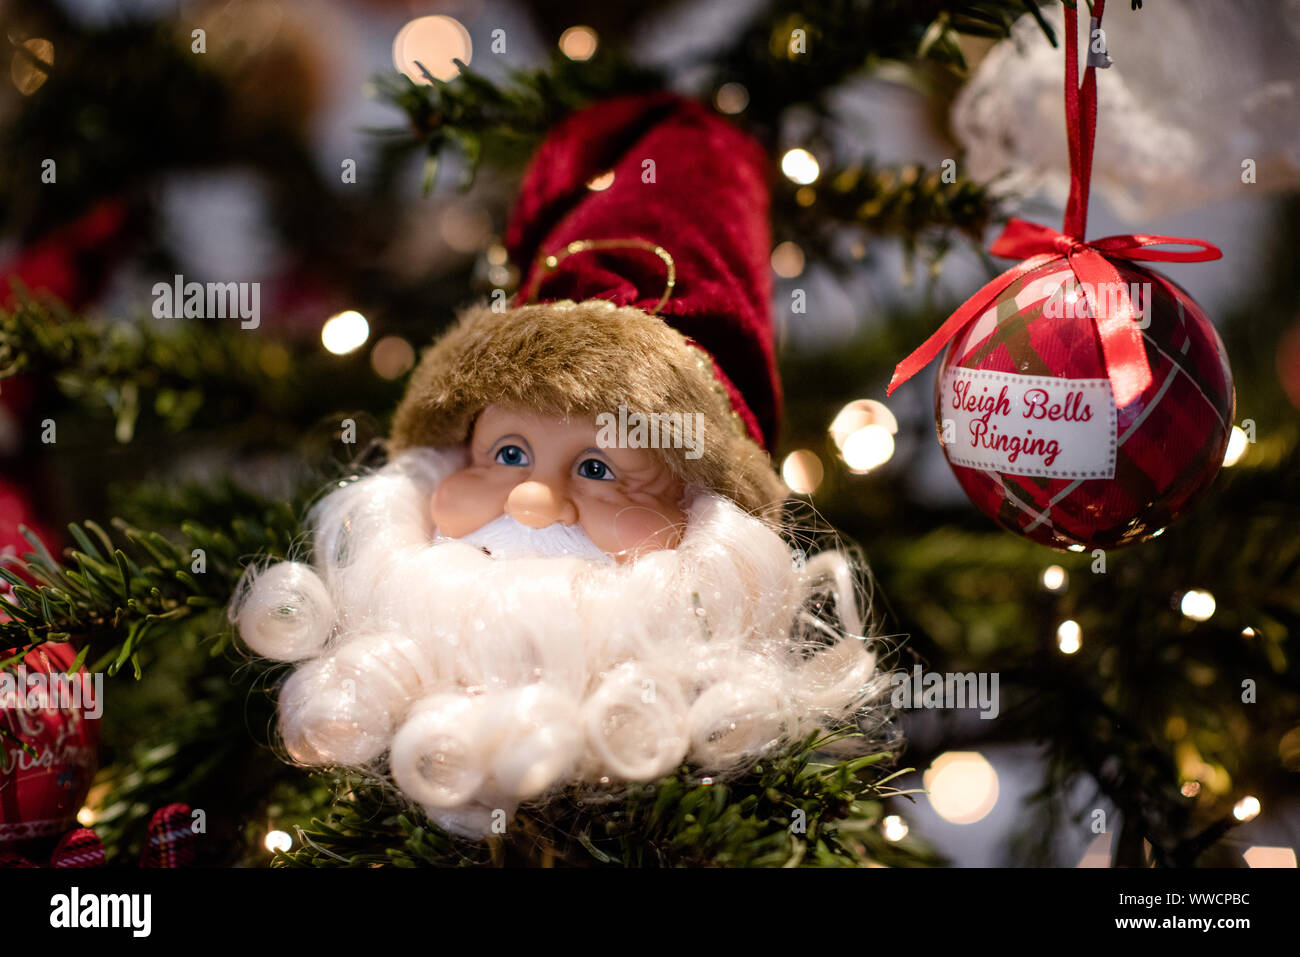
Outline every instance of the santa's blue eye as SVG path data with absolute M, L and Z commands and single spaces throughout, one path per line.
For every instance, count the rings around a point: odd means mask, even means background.
M 512 444 L 504 446 L 497 451 L 494 461 L 499 464 L 518 467 L 530 465 L 526 452 L 521 447 Z
M 613 481 L 615 477 L 607 464 L 597 458 L 587 458 L 578 465 L 578 474 L 584 478 L 600 481 Z

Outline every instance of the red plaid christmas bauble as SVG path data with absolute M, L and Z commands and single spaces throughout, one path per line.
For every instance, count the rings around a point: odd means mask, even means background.
M 0 736 L 0 846 L 60 835 L 76 827 L 76 816 L 84 803 L 98 763 L 100 688 L 90 682 L 84 668 L 65 678 L 64 673 L 74 660 L 74 651 L 69 644 L 48 644 L 31 651 L 19 666 L 0 673 L 0 725 L 7 733 Z
M 936 420 L 942 448 L 958 480 L 975 505 L 1005 528 L 1053 548 L 1114 547 L 1150 539 L 1188 509 L 1213 480 L 1223 461 L 1233 419 L 1235 400 L 1230 368 L 1220 338 L 1200 308 L 1185 291 L 1154 271 L 1133 264 L 1113 262 L 1137 310 L 1153 381 L 1134 401 L 1116 408 L 1092 311 L 1098 296 L 1116 303 L 1120 289 L 1084 288 L 1063 258 L 1033 269 L 1012 282 L 947 348 L 936 382 Z

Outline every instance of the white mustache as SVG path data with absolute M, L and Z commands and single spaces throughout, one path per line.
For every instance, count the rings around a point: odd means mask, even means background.
M 540 529 L 532 528 L 505 514 L 474 531 L 456 540 L 486 550 L 492 558 L 504 560 L 543 557 L 575 557 L 591 561 L 612 562 L 612 558 L 596 545 L 579 525 L 566 525 L 555 523 Z

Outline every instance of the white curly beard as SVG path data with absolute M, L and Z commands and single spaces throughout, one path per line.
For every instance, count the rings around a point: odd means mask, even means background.
M 492 558 L 476 545 L 437 537 L 427 508 L 435 485 L 464 462 L 460 451 L 409 450 L 382 469 L 325 495 L 312 513 L 315 566 L 289 561 L 247 573 L 230 611 L 246 644 L 259 655 L 299 663 L 280 689 L 280 734 L 291 759 L 311 765 L 387 767 L 396 786 L 444 829 L 475 838 L 487 834 L 495 812 L 550 795 L 566 785 L 612 786 L 618 782 L 655 780 L 688 761 L 703 773 L 723 775 L 803 738 L 817 727 L 852 723 L 886 705 L 887 682 L 865 637 L 851 566 L 843 552 L 827 551 L 805 561 L 770 526 L 715 494 L 695 492 L 688 502 L 686 531 L 678 549 L 650 552 L 625 565 L 594 557 Z

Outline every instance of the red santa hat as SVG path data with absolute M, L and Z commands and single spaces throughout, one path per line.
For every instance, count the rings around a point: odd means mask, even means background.
M 770 305 L 768 198 L 765 155 L 757 143 L 699 104 L 665 93 L 609 100 L 570 116 L 554 128 L 532 161 L 507 233 L 508 247 L 525 272 L 519 292 L 506 310 L 483 304 L 464 311 L 456 324 L 424 353 L 394 418 L 390 449 L 463 443 L 478 413 L 490 403 L 514 404 L 566 416 L 616 412 L 619 405 L 644 414 L 703 413 L 705 428 L 696 459 L 677 449 L 659 449 L 669 466 L 689 483 L 727 495 L 747 510 L 764 511 L 787 495 L 767 456 L 778 432 L 781 398 L 775 363 Z

